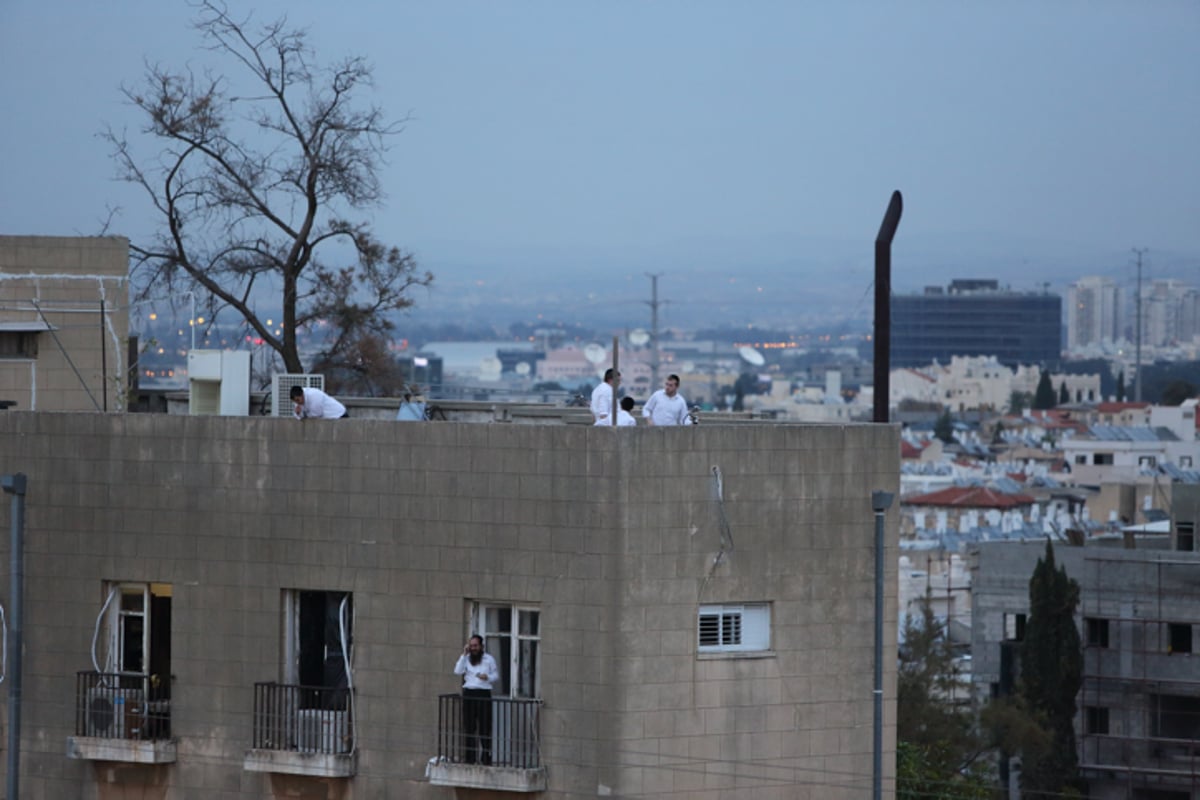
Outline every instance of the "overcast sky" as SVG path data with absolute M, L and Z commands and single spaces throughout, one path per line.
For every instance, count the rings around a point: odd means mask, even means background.
M 384 179 L 388 200 L 375 216 L 381 236 L 416 250 L 425 264 L 445 268 L 456 259 L 519 261 L 522 254 L 582 250 L 687 255 L 713 243 L 752 260 L 760 242 L 874 237 L 892 189 L 904 192 L 905 214 L 897 241 L 965 241 L 963 261 L 1006 239 L 1099 249 L 1126 257 L 1131 247 L 1149 247 L 1169 268 L 1200 264 L 1200 4 L 1194 0 L 1139 2 L 836 2 L 700 0 L 489 2 L 263 0 L 232 5 L 266 21 L 286 12 L 291 23 L 307 27 L 321 58 L 365 54 L 376 67 L 377 102 L 393 115 L 413 118 L 393 145 Z M 105 123 L 134 130 L 140 124 L 117 90 L 142 75 L 143 61 L 228 69 L 199 48 L 187 4 L 170 0 L 5 0 L 0 6 L 0 155 L 0 233 L 84 235 L 98 230 L 108 203 L 123 208 L 112 230 L 135 237 L 150 228 L 151 213 L 129 189 L 115 182 L 108 147 L 95 136 Z

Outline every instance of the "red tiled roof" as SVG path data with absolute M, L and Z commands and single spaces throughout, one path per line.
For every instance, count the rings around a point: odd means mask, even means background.
M 923 448 L 916 446 L 905 440 L 901 440 L 901 459 L 910 458 L 919 458 L 923 452 Z
M 1129 409 L 1139 409 L 1148 407 L 1152 404 L 1146 401 L 1127 401 L 1117 402 L 1101 402 L 1096 407 L 1096 411 L 1100 413 L 1114 413 Z
M 1006 473 L 1009 478 L 1019 483 L 1024 483 L 1026 479 L 1026 476 L 1024 472 L 1016 472 L 1012 473 Z
M 904 498 L 902 502 L 907 505 L 947 507 L 1010 509 L 1014 507 L 1032 505 L 1035 501 L 1033 497 L 1022 494 L 1005 494 L 986 487 L 950 487 L 935 492 Z

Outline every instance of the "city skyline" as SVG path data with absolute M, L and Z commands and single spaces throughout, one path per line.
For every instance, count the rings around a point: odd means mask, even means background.
M 291 24 L 307 28 L 321 61 L 359 52 L 375 65 L 377 90 L 369 99 L 406 124 L 382 176 L 389 200 L 372 215 L 383 238 L 412 250 L 437 279 L 433 290 L 416 295 L 415 318 L 490 313 L 492 308 L 557 308 L 574 315 L 600 305 L 643 303 L 645 271 L 665 272 L 666 323 L 710 315 L 759 323 L 830 311 L 855 317 L 872 278 L 872 240 L 892 189 L 905 193 L 905 212 L 894 247 L 894 287 L 900 292 L 961 277 L 997 277 L 1025 290 L 1046 279 L 1060 289 L 1077 276 L 1131 271 L 1130 248 L 1148 246 L 1147 277 L 1183 277 L 1200 266 L 1200 170 L 1191 145 L 1200 135 L 1200 56 L 1191 45 L 1200 29 L 1200 9 L 1189 3 L 1135 4 L 1013 4 L 997 10 L 921 4 L 902 11 L 877 2 L 851 9 L 766 2 L 749 12 L 718 3 L 490 5 L 358 4 L 332 15 L 322 3 L 257 3 L 253 19 L 267 23 L 286 11 Z M 7 233 L 95 234 L 115 207 L 109 231 L 139 239 L 152 225 L 143 201 L 114 180 L 109 153 L 95 135 L 105 124 L 134 133 L 139 125 L 118 88 L 136 84 L 147 62 L 230 75 L 236 91 L 236 72 L 199 48 L 189 5 L 132 0 L 120 9 L 19 0 L 0 9 L 0 87 L 21 116 L 0 134 L 0 146 L 11 155 L 0 212 Z M 40 58 L 50 35 L 58 57 Z

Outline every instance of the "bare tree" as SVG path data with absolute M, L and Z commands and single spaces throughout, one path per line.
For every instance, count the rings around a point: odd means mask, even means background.
M 146 117 L 141 133 L 158 144 L 157 156 L 140 159 L 124 133 L 108 128 L 101 136 L 113 145 L 120 178 L 144 189 L 161 219 L 161 230 L 144 243 L 131 244 L 133 279 L 141 295 L 195 291 L 211 315 L 230 308 L 279 356 L 287 372 L 303 372 L 297 338 L 302 329 L 325 331 L 322 361 L 335 363 L 360 337 L 384 335 L 393 328 L 389 313 L 411 306 L 410 289 L 431 284 L 432 274 L 419 271 L 413 255 L 377 240 L 368 222 L 349 218 L 380 205 L 383 195 L 378 176 L 389 138 L 401 132 L 403 120 L 390 122 L 378 107 L 357 103 L 359 92 L 372 86 L 372 70 L 362 57 L 350 57 L 328 66 L 318 66 L 304 33 L 281 20 L 250 30 L 250 18 L 233 19 L 223 3 L 201 0 L 195 25 L 210 51 L 227 60 L 251 85 L 232 96 L 226 76 L 148 65 L 142 85 L 121 91 Z M 255 309 L 264 290 L 281 299 L 261 316 Z M 279 312 L 283 324 L 266 324 Z

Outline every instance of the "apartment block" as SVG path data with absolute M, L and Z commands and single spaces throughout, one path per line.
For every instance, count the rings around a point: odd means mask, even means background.
M 525 425 L 151 415 L 0 413 L 0 470 L 26 475 L 23 722 L 20 733 L 22 798 L 284 798 L 623 797 L 777 800 L 865 797 L 872 784 L 874 541 L 873 490 L 897 492 L 899 436 L 896 426 L 751 424 L 629 429 Z M 895 508 L 886 516 L 883 791 L 894 795 L 897 529 Z M 482 635 L 502 674 L 488 706 L 489 724 L 470 731 L 452 666 L 472 633 Z
M 17 409 L 52 411 L 82 410 L 109 411 L 121 408 L 127 379 L 126 339 L 128 332 L 128 241 L 120 237 L 62 237 L 0 236 L 0 404 Z
M 1076 730 L 1082 774 L 1089 784 L 1089 797 L 1105 800 L 1124 798 L 1194 798 L 1200 796 L 1200 665 L 1195 660 L 1200 648 L 1200 599 L 1195 580 L 1200 565 L 1194 532 L 1200 515 L 1200 485 L 1176 484 L 1170 532 L 1155 542 L 1148 538 L 1129 541 L 1137 547 L 1055 545 L 1055 558 L 1081 588 L 1077 621 L 1083 646 L 1083 684 L 1077 701 Z M 981 699 L 1013 692 L 1020 672 L 1019 650 L 1028 613 L 1028 582 L 1038 558 L 1044 555 L 1045 542 L 982 542 L 975 553 L 972 582 L 972 642 L 975 694 Z

